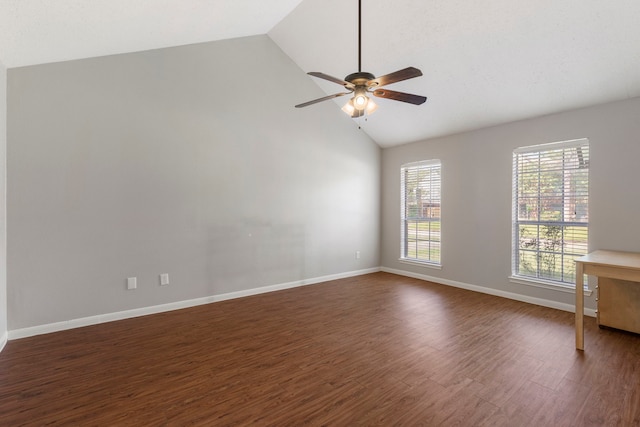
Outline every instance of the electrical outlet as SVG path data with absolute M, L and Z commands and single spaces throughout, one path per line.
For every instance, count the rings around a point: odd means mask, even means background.
M 166 273 L 162 274 L 160 274 L 160 284 L 161 286 L 165 286 L 169 284 L 169 275 Z
M 356 259 L 360 259 L 360 251 L 356 251 L 355 256 Z
M 137 278 L 135 277 L 130 277 L 128 278 L 127 279 L 127 290 L 133 290 L 137 288 Z

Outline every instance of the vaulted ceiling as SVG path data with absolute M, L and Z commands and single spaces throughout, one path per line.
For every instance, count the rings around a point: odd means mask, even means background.
M 427 103 L 417 106 L 377 98 L 378 111 L 358 124 L 382 147 L 386 147 L 591 105 L 640 96 L 640 2 L 636 0 L 490 0 L 474 2 L 459 0 L 362 0 L 362 69 L 379 76 L 409 66 L 420 68 L 424 76 L 388 86 L 392 89 L 428 96 Z M 0 5 L 0 61 L 8 68 L 196 43 L 267 33 L 304 72 L 319 71 L 341 78 L 357 70 L 357 0 L 92 0 L 1 0 Z M 341 86 L 309 77 L 328 94 L 340 92 Z M 314 114 L 316 105 L 297 111 L 293 114 Z M 331 102 L 337 109 L 348 100 L 343 97 Z M 292 93 L 291 105 L 306 101 Z

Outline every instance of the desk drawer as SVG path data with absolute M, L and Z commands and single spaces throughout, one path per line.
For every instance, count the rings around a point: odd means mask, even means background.
M 599 325 L 611 327 L 636 333 L 640 333 L 640 283 L 622 280 L 599 277 L 598 282 L 598 288 L 597 317 Z

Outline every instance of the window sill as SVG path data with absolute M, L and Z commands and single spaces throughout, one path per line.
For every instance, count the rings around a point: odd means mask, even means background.
M 441 264 L 437 264 L 430 262 L 420 261 L 411 259 L 401 258 L 398 261 L 405 264 L 417 265 L 418 266 L 425 267 L 433 269 L 441 270 L 442 268 Z
M 527 278 L 520 276 L 509 276 L 510 282 L 524 285 L 553 290 L 568 293 L 575 293 L 575 287 L 568 284 L 560 284 L 555 282 L 542 280 L 539 279 Z M 584 292 L 584 296 L 592 296 L 593 291 L 585 287 Z

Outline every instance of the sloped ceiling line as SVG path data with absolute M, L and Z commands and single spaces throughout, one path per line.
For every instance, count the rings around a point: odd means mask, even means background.
M 418 107 L 381 99 L 378 111 L 369 118 L 364 129 L 382 148 L 577 108 L 640 96 L 640 2 L 633 0 L 606 2 L 599 0 L 488 0 L 483 2 L 404 0 L 395 1 L 363 0 L 363 70 L 379 76 L 409 65 L 422 69 L 424 77 L 391 85 L 389 89 L 426 95 L 429 101 Z M 357 0 L 137 0 L 133 2 L 122 0 L 2 0 L 0 4 L 0 60 L 8 68 L 168 47 L 240 37 L 267 34 L 305 72 L 318 70 L 341 78 L 357 69 Z M 296 111 L 292 106 L 303 101 L 291 93 L 292 114 L 314 114 L 315 106 Z M 309 80 L 330 95 L 336 90 L 331 83 Z

